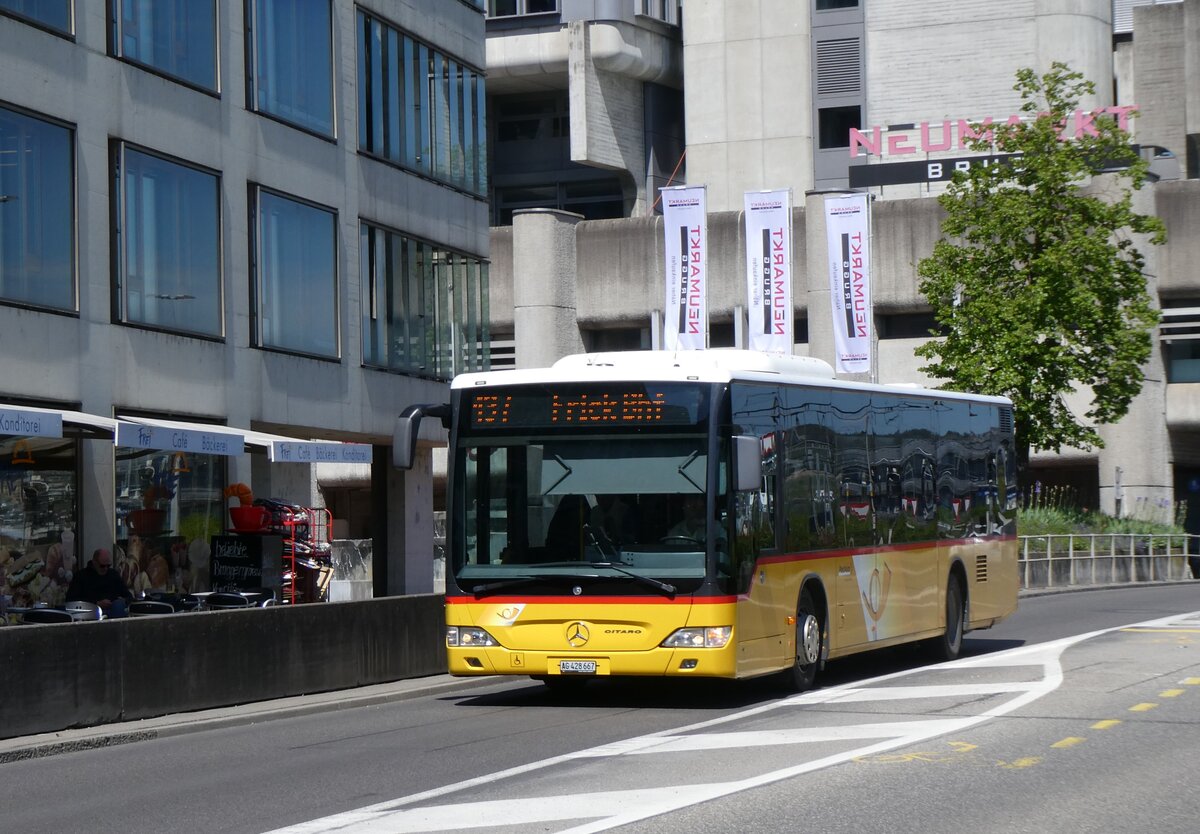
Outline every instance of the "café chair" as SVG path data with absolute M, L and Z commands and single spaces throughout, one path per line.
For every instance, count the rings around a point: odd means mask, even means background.
M 128 604 L 128 614 L 133 617 L 146 616 L 155 616 L 175 613 L 175 607 L 169 603 L 160 601 L 150 600 L 136 600 Z
M 103 619 L 103 615 L 99 606 L 93 603 L 81 600 L 67 601 L 64 608 L 67 613 L 71 615 L 73 621 L 97 621 Z
M 251 604 L 250 600 L 238 593 L 226 592 L 212 592 L 205 597 L 204 607 L 210 610 L 226 610 L 249 607 Z
M 265 607 L 275 600 L 275 594 L 273 590 L 269 588 L 256 588 L 239 591 L 240 595 L 246 598 L 252 606 Z
M 28 624 L 43 624 L 70 623 L 74 621 L 70 612 L 63 610 L 48 608 L 33 608 L 22 613 L 22 622 Z

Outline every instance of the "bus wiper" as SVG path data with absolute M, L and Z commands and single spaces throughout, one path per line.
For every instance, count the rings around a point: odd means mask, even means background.
M 590 564 L 600 567 L 609 568 L 663 592 L 665 594 L 672 597 L 676 594 L 676 586 L 629 570 L 617 563 L 611 562 L 595 562 Z
M 652 587 L 670 596 L 674 596 L 677 591 L 675 586 L 641 574 L 628 570 L 623 563 L 613 562 L 598 562 L 577 560 L 546 563 L 541 564 L 540 567 L 598 567 L 611 569 Z M 555 576 L 556 579 L 562 576 Z
M 535 576 L 520 576 L 505 580 L 477 585 L 470 591 L 477 596 L 485 595 L 509 588 L 518 587 L 544 580 L 547 577 Z

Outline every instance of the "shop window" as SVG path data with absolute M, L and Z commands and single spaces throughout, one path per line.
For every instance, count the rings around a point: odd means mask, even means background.
M 0 300 L 33 306 L 72 311 L 76 309 L 75 270 L 73 131 L 68 127 L 7 108 L 0 107 L 0 195 Z
M 69 35 L 73 33 L 73 24 L 71 0 L 0 0 L 0 12 L 7 13 L 52 30 Z
M 262 188 L 252 188 L 255 221 L 252 248 L 254 303 L 254 339 L 258 346 L 324 358 L 339 358 L 336 254 L 336 213 L 332 210 L 286 197 Z
M 26 607 L 42 601 L 56 607 L 65 603 L 67 587 L 74 572 L 81 568 L 81 549 L 86 543 L 77 542 L 79 440 L 71 438 L 20 437 L 0 437 L 0 592 L 12 606 Z
M 357 18 L 358 46 L 359 146 L 362 150 L 478 195 L 486 194 L 486 135 L 484 73 L 446 56 L 359 9 Z
M 182 595 L 210 589 L 210 537 L 222 533 L 228 524 L 224 491 L 227 482 L 224 456 L 154 450 L 117 446 L 115 464 L 116 545 L 113 552 L 114 566 L 133 594 L 156 591 Z
M 251 53 L 247 62 L 250 72 L 248 95 L 254 109 L 323 136 L 334 137 L 333 106 L 333 80 L 332 11 L 330 0 L 253 0 L 248 5 Z
M 117 289 L 114 296 L 118 321 L 216 337 L 222 336 L 222 323 L 219 203 L 220 180 L 216 174 L 132 148 L 122 143 L 114 143 L 114 195 L 117 230 L 113 244 L 118 253 Z
M 111 0 L 110 54 L 142 65 L 206 90 L 217 90 L 217 71 L 216 9 L 215 0 Z
M 451 251 L 373 225 L 360 225 L 360 275 L 363 303 L 363 364 L 368 366 L 448 380 L 460 372 L 488 369 L 490 356 L 488 326 L 488 263 L 478 258 Z

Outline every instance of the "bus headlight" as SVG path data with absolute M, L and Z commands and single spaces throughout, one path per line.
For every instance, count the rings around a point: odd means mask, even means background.
M 498 646 L 500 644 L 485 630 L 477 627 L 453 626 L 448 626 L 446 636 L 447 646 L 476 647 Z
M 717 626 L 715 627 L 696 627 L 679 629 L 669 636 L 661 645 L 670 648 L 722 648 L 729 642 L 732 632 L 732 626 Z

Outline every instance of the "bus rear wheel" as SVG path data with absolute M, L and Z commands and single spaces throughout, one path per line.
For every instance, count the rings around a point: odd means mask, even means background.
M 930 648 L 935 659 L 942 661 L 956 660 L 961 654 L 967 616 L 966 598 L 961 579 L 957 574 L 951 574 L 947 585 L 946 598 L 946 627 L 944 633 L 931 641 Z
M 813 688 L 823 652 L 825 636 L 824 624 L 821 619 L 819 610 L 814 603 L 809 590 L 805 589 L 801 594 L 797 609 L 796 624 L 796 653 L 793 666 L 783 673 L 784 684 L 790 692 L 803 692 Z

